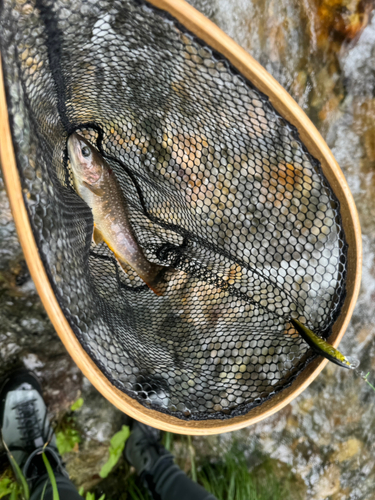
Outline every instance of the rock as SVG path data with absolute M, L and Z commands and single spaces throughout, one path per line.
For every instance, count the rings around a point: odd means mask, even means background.
M 375 109 L 375 99 L 371 98 L 366 99 L 356 100 L 354 109 L 355 123 L 355 128 L 361 136 L 363 146 L 366 153 L 366 159 L 370 162 L 375 163 L 375 127 L 374 123 Z
M 339 444 L 338 448 L 331 456 L 331 461 L 343 462 L 352 458 L 361 452 L 364 445 L 363 442 L 355 438 L 351 438 L 344 442 Z
M 78 425 L 82 431 L 85 442 L 94 441 L 108 445 L 111 438 L 114 434 L 120 430 L 126 416 L 107 401 L 92 385 L 85 377 L 82 386 L 82 391 L 81 396 L 84 400 L 84 404 L 76 416 Z
M 267 482 L 269 477 L 272 476 L 279 479 L 281 487 L 286 489 L 284 490 L 288 492 L 288 500 L 304 500 L 306 497 L 307 488 L 302 478 L 298 475 L 293 473 L 288 465 L 281 461 L 274 459 L 268 459 L 259 465 L 252 471 L 255 475 L 257 482 L 257 486 L 260 491 L 267 492 Z
M 102 466 L 108 460 L 108 446 L 91 441 L 84 447 L 79 449 L 78 453 L 74 453 L 74 452 L 64 455 L 64 460 L 71 480 L 78 488 L 83 487 L 88 492 L 101 481 L 99 474 Z
M 314 399 L 312 398 L 302 398 L 299 402 L 299 406 L 301 410 L 302 411 L 307 413 L 311 411 L 311 410 L 314 406 Z
M 318 500 L 322 500 L 335 494 L 340 490 L 340 470 L 336 465 L 330 464 L 326 469 L 323 475 L 319 479 L 314 489 L 315 492 L 314 499 Z
M 350 488 L 348 487 L 346 488 L 341 489 L 334 494 L 332 496 L 332 500 L 346 500 L 349 498 L 350 492 Z
M 373 335 L 373 327 L 370 325 L 364 325 L 359 331 L 356 336 L 357 341 L 362 344 L 362 343 L 366 343 L 372 339 Z
M 82 391 L 80 395 L 84 401 L 83 405 L 80 409 L 74 413 L 77 427 L 81 435 L 81 442 L 76 452 L 72 452 L 64 455 L 64 460 L 71 478 L 77 488 L 84 487 L 86 491 L 90 490 L 102 480 L 99 475 L 101 468 L 108 459 L 110 440 L 115 433 L 119 431 L 124 420 L 125 416 L 98 393 L 88 380 L 85 377 L 82 382 Z

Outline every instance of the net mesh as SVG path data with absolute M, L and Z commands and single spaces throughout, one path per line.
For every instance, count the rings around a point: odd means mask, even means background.
M 170 16 L 141 1 L 4 0 L 1 12 L 1 45 L 11 126 L 24 197 L 39 250 L 59 304 L 85 351 L 115 386 L 148 407 L 186 419 L 227 418 L 247 412 L 289 385 L 315 356 L 289 323 L 291 315 L 307 323 L 314 331 L 327 338 L 344 299 L 347 249 L 337 201 L 318 164 L 299 139 L 296 129 L 278 114 L 265 96 L 237 72 L 224 57 L 196 38 Z M 134 272 L 124 275 L 106 244 L 92 244 L 92 211 L 73 190 L 66 146 L 68 135 L 76 130 L 90 140 L 114 170 L 129 205 L 130 218 L 136 237 L 149 261 L 174 268 L 165 296 L 157 297 Z

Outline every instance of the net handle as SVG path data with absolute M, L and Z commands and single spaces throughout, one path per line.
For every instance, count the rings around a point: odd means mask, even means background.
M 142 422 L 160 429 L 181 434 L 196 435 L 204 435 L 215 434 L 237 430 L 258 422 L 280 410 L 294 399 L 313 381 L 326 365 L 327 360 L 319 358 L 310 364 L 297 378 L 292 385 L 245 415 L 224 420 L 186 421 L 146 408 L 113 386 L 84 351 L 64 315 L 53 292 L 38 251 L 23 198 L 21 184 L 16 162 L 9 123 L 2 69 L 0 59 L 0 159 L 3 169 L 5 183 L 18 234 L 28 267 L 49 318 L 70 355 L 83 373 L 103 396 L 123 412 Z M 233 65 L 261 91 L 268 96 L 272 104 L 279 113 L 298 129 L 301 139 L 311 154 L 320 161 L 325 175 L 340 203 L 343 226 L 349 246 L 348 253 L 347 294 L 340 316 L 333 327 L 333 332 L 329 340 L 334 346 L 338 345 L 348 325 L 358 296 L 361 278 L 362 252 L 361 231 L 355 204 L 344 176 L 327 145 L 313 124 L 299 106 L 271 75 L 243 49 L 213 23 L 183 0 L 149 0 L 152 5 L 168 12 L 199 38 L 226 57 Z

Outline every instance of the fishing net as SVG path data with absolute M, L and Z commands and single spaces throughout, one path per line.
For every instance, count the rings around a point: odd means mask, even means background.
M 58 302 L 81 345 L 110 382 L 143 405 L 183 419 L 222 419 L 246 413 L 290 384 L 315 356 L 289 323 L 292 316 L 307 324 L 317 333 L 327 338 L 344 299 L 347 251 L 338 202 L 319 165 L 303 145 L 295 128 L 278 114 L 267 99 L 221 55 L 202 43 L 169 15 L 142 1 L 4 0 L 1 12 L 1 45 L 12 134 L 23 193 L 37 245 Z M 74 191 L 66 145 L 67 139 L 74 130 L 85 136 L 100 151 L 117 176 L 129 206 L 131 225 L 148 261 L 172 267 L 165 295 L 157 297 L 135 273 L 124 274 L 106 244 L 92 244 L 93 217 L 90 209 Z

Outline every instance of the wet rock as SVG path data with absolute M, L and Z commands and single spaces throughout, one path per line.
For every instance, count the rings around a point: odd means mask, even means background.
M 108 451 L 111 437 L 120 429 L 125 417 L 123 413 L 118 410 L 112 405 L 100 394 L 96 390 L 86 378 L 83 378 L 80 396 L 84 401 L 83 405 L 79 411 L 75 412 L 74 416 L 76 420 L 76 424 L 81 436 L 81 442 L 76 452 L 72 452 L 64 455 L 64 460 L 71 478 L 78 488 L 84 487 L 86 491 L 90 490 L 102 480 L 99 475 L 101 468 L 108 459 L 109 455 Z
M 337 450 L 331 456 L 331 461 L 343 462 L 352 458 L 359 454 L 363 448 L 363 442 L 355 438 L 352 438 L 339 445 Z
M 82 431 L 85 441 L 90 441 L 94 440 L 99 443 L 103 443 L 108 445 L 111 438 L 120 428 L 125 418 L 124 414 L 108 402 L 92 385 L 85 377 L 82 386 L 82 391 L 80 397 L 84 399 L 84 403 L 77 415 L 77 421 L 78 425 Z
M 283 462 L 275 459 L 268 459 L 253 469 L 253 473 L 255 474 L 257 481 L 257 485 L 260 491 L 267 491 L 267 482 L 270 476 L 277 478 L 288 493 L 288 500 L 302 500 L 306 498 L 307 488 L 302 478 L 292 472 L 290 467 Z
M 340 489 L 340 470 L 337 466 L 333 465 L 329 465 L 326 469 L 324 473 L 320 477 L 315 487 L 315 494 L 313 498 L 317 500 L 322 500 L 327 498 L 338 493 Z
M 370 14 L 372 9 L 371 0 L 356 0 L 352 1 L 338 0 L 308 0 L 307 4 L 310 12 L 310 22 L 314 27 L 316 34 L 316 41 L 318 45 L 323 46 L 334 43 L 336 50 L 340 50 L 341 46 L 351 40 L 359 36 L 368 23 L 370 18 Z
M 369 98 L 365 99 L 356 99 L 354 106 L 354 123 L 356 132 L 360 135 L 367 161 L 371 163 L 374 168 L 375 164 L 375 126 L 374 122 L 375 110 L 375 99 Z
M 345 489 L 341 489 L 331 496 L 332 500 L 347 500 L 345 499 L 349 498 L 350 492 L 350 488 L 343 488 Z
M 64 455 L 64 459 L 70 478 L 77 487 L 77 488 L 84 487 L 85 491 L 89 491 L 101 481 L 99 474 L 101 468 L 107 460 L 108 446 L 90 440 L 78 453 L 74 453 L 74 452 Z

